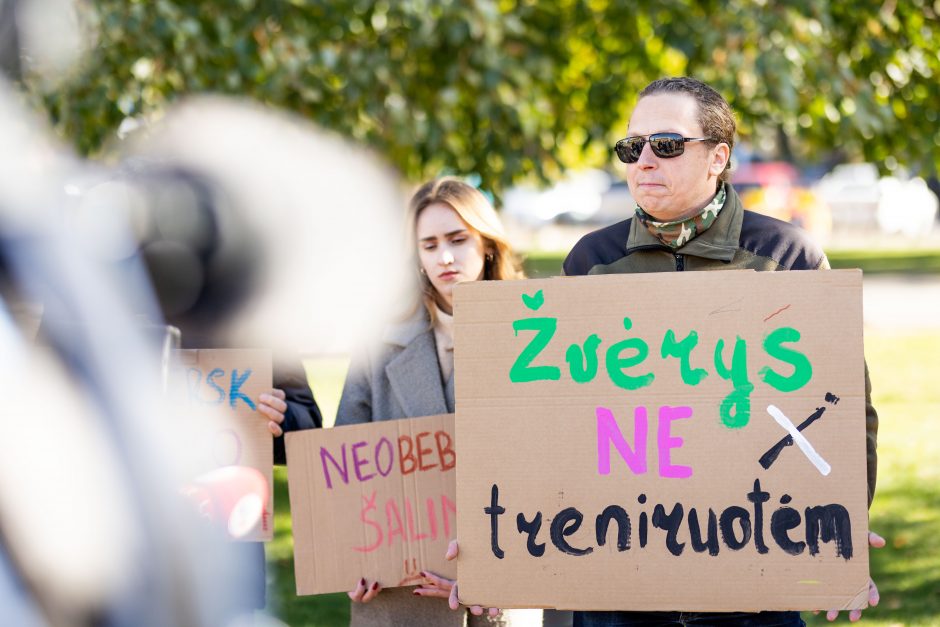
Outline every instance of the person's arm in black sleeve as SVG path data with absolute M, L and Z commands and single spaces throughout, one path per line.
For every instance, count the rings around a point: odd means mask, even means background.
M 287 368 L 276 366 L 274 374 L 274 387 L 283 391 L 287 408 L 284 412 L 284 420 L 281 425 L 284 432 L 323 427 L 322 415 L 309 386 L 302 366 L 298 365 Z M 286 458 L 284 436 L 274 437 L 274 460 L 276 464 L 286 464 Z
M 867 464 L 868 496 L 868 504 L 870 509 L 875 492 L 877 476 L 877 437 L 879 421 L 877 412 L 872 403 L 871 397 L 872 393 L 871 383 L 867 363 L 865 365 L 865 394 L 866 416 L 866 442 Z

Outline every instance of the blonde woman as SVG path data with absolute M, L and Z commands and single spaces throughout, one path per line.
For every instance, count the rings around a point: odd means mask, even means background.
M 336 426 L 454 412 L 453 345 L 453 288 L 463 281 L 516 279 L 522 277 L 496 211 L 477 189 L 457 179 L 447 177 L 423 184 L 414 195 L 409 207 L 408 238 L 418 285 L 414 314 L 387 330 L 381 343 L 351 365 L 337 413 Z M 469 617 L 471 625 L 506 624 L 507 619 L 472 615 L 464 609 L 451 611 L 446 598 L 422 598 L 415 588 L 395 588 L 383 591 L 378 583 L 360 579 L 349 595 L 352 600 L 351 625 L 462 626 Z

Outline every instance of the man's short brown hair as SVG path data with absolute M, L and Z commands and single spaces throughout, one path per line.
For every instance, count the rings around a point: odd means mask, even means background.
M 662 93 L 673 93 L 686 94 L 694 98 L 698 105 L 698 120 L 705 136 L 710 138 L 717 143 L 725 143 L 733 150 L 736 124 L 733 110 L 725 98 L 713 88 L 699 80 L 688 77 L 671 77 L 656 80 L 651 83 L 640 92 L 639 98 Z M 730 180 L 730 172 L 727 168 L 721 175 L 721 179 L 725 181 Z

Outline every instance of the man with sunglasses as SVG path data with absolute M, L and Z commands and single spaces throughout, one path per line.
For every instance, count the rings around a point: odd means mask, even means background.
M 634 217 L 586 235 L 574 246 L 562 266 L 566 275 L 748 269 L 763 271 L 829 269 L 826 255 L 803 230 L 784 222 L 745 210 L 730 183 L 729 167 L 736 126 L 731 106 L 716 90 L 698 80 L 684 77 L 655 80 L 641 92 L 628 126 L 628 136 L 616 143 L 615 152 L 627 166 L 627 183 L 637 205 Z M 798 626 L 804 624 L 798 612 L 724 613 L 667 612 L 575 612 L 575 627 L 646 625 Z M 875 489 L 877 414 L 871 404 L 871 390 L 866 367 L 866 409 L 869 505 Z M 868 605 L 878 603 L 878 591 L 871 583 Z M 870 533 L 871 546 L 884 546 L 884 539 Z M 852 610 L 850 620 L 858 620 L 862 610 Z M 839 612 L 832 611 L 826 617 L 833 621 Z

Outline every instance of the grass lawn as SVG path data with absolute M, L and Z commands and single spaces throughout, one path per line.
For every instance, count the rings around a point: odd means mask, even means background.
M 875 500 L 871 509 L 870 528 L 888 539 L 887 547 L 871 552 L 871 571 L 881 594 L 880 606 L 866 611 L 863 618 L 866 624 L 884 626 L 901 625 L 924 626 L 940 624 L 940 385 L 940 332 L 927 334 L 907 335 L 869 333 L 866 339 L 866 355 L 872 379 L 874 399 L 880 416 L 879 447 L 879 481 Z M 819 615 L 810 624 L 827 624 Z
M 905 335 L 870 330 L 865 337 L 866 355 L 870 367 L 875 402 L 881 421 L 879 440 L 879 484 L 871 515 L 871 528 L 888 538 L 888 547 L 872 552 L 871 570 L 881 592 L 881 605 L 865 612 L 863 620 L 866 625 L 881 626 L 909 625 L 914 626 L 940 625 L 940 357 L 940 332 Z M 344 594 L 297 598 L 294 589 L 292 546 L 285 469 L 275 469 L 276 493 L 275 540 L 268 545 L 269 612 L 292 626 L 309 625 L 348 625 L 348 601 Z M 308 364 L 317 395 L 329 423 L 333 418 L 345 367 L 342 359 Z M 810 624 L 827 624 L 822 616 L 805 615 Z M 839 622 L 848 622 L 844 615 Z

